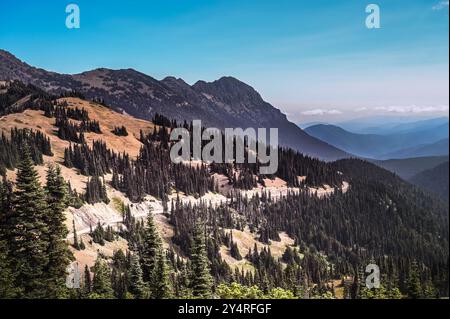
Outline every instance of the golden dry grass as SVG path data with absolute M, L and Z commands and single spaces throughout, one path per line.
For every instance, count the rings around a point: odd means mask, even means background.
M 156 126 L 151 122 L 134 118 L 128 115 L 121 114 L 98 104 L 76 98 L 65 98 L 57 100 L 60 102 L 67 102 L 69 108 L 84 108 L 89 114 L 90 119 L 98 121 L 100 124 L 102 134 L 86 133 L 85 135 L 88 145 L 92 145 L 92 141 L 99 140 L 104 141 L 110 149 L 120 153 L 125 152 L 134 158 L 138 155 L 141 144 L 139 138 L 141 130 L 146 133 L 151 132 Z M 23 129 L 24 128 L 38 130 L 45 134 L 49 137 L 54 155 L 53 157 L 44 156 L 44 166 L 38 166 L 37 170 L 40 176 L 42 183 L 45 179 L 46 166 L 50 164 L 63 164 L 64 149 L 68 147 L 71 143 L 58 138 L 54 118 L 45 117 L 43 111 L 33 110 L 27 110 L 22 113 L 16 113 L 7 115 L 0 118 L 0 133 L 3 132 L 8 136 L 11 129 L 15 127 Z M 70 182 L 73 188 L 80 192 L 84 190 L 87 178 L 79 174 L 76 170 L 70 169 L 60 165 L 63 177 Z M 119 137 L 112 133 L 115 126 L 126 126 L 129 135 L 125 137 Z M 7 175 L 9 179 L 15 180 L 15 172 L 8 171 Z

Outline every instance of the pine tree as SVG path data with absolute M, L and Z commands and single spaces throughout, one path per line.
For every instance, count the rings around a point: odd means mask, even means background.
M 151 212 L 148 214 L 146 226 L 144 230 L 144 235 L 142 252 L 141 257 L 141 263 L 143 271 L 143 278 L 145 282 L 151 285 L 153 278 L 154 280 L 155 270 L 157 267 L 158 256 L 162 246 L 162 242 L 157 230 L 153 217 Z
M 131 256 L 131 263 L 129 273 L 129 277 L 130 283 L 129 290 L 133 295 L 136 299 L 146 299 L 148 296 L 148 289 L 147 285 L 143 282 L 143 274 L 142 270 L 137 253 L 133 253 Z
M 47 288 L 51 296 L 58 297 L 63 289 L 66 275 L 66 270 L 70 262 L 74 258 L 68 247 L 66 240 L 68 232 L 64 223 L 65 221 L 64 211 L 67 204 L 67 185 L 63 178 L 59 167 L 55 168 L 50 166 L 47 172 L 47 182 L 46 186 L 47 200 L 49 211 L 47 217 L 47 221 L 49 232 L 49 247 L 48 249 L 49 263 L 46 270 L 51 279 Z
M 44 192 L 39 183 L 37 174 L 34 168 L 29 149 L 25 147 L 22 154 L 22 160 L 18 167 L 16 182 L 16 187 L 13 212 L 10 217 L 10 232 L 11 240 L 9 244 L 11 258 L 14 270 L 16 268 L 16 285 L 23 289 L 21 293 L 21 297 L 30 298 L 42 298 L 49 297 L 47 286 L 49 282 L 49 277 L 46 272 L 49 261 L 48 250 L 49 229 L 46 222 L 49 211 Z
M 210 272 L 209 262 L 206 251 L 206 246 L 205 241 L 204 234 L 200 225 L 196 225 L 194 233 L 193 244 L 191 251 L 191 264 L 192 277 L 191 281 L 193 293 L 194 297 L 205 298 L 210 298 L 213 282 Z
M 72 224 L 73 234 L 73 247 L 78 250 L 80 250 L 80 245 L 78 241 L 78 236 L 76 230 L 75 224 L 75 220 L 73 220 L 72 222 L 73 226 Z
M 89 296 L 89 295 L 92 291 L 92 284 L 91 275 L 89 269 L 90 268 L 86 265 L 85 264 L 84 273 L 84 280 L 83 289 L 82 291 L 84 296 Z
M 111 278 L 111 274 L 109 269 L 105 262 L 99 257 L 98 257 L 93 268 L 94 276 L 92 282 L 92 292 L 90 296 L 92 298 L 110 299 L 114 297 L 114 292 L 112 288 Z
M 171 297 L 170 289 L 170 285 L 168 276 L 168 272 L 165 254 L 162 248 L 161 248 L 158 254 L 158 258 L 154 276 L 153 282 L 151 286 L 152 297 L 155 299 L 165 299 Z

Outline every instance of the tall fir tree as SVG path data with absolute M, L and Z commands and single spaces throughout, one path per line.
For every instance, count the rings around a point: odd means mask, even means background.
M 76 230 L 75 224 L 75 220 L 72 221 L 73 237 L 73 247 L 78 250 L 80 250 L 80 245 L 78 241 L 78 236 Z
M 74 258 L 68 247 L 66 240 L 68 232 L 64 222 L 65 220 L 64 211 L 67 205 L 67 185 L 61 174 L 60 167 L 49 166 L 47 173 L 46 193 L 49 210 L 47 217 L 47 221 L 49 230 L 49 247 L 48 251 L 49 261 L 47 268 L 47 273 L 51 279 L 47 288 L 52 297 L 62 297 L 65 290 L 64 284 L 65 280 L 67 267 Z
M 151 287 L 152 297 L 155 299 L 166 299 L 171 297 L 171 291 L 170 284 L 168 276 L 168 269 L 167 265 L 164 251 L 161 246 L 161 248 L 158 254 L 157 262 L 156 267 L 154 273 L 154 277 L 152 281 Z
M 130 257 L 131 261 L 129 273 L 129 278 L 130 282 L 129 287 L 129 292 L 137 299 L 146 299 L 148 296 L 148 287 L 143 280 L 143 274 L 140 262 L 139 257 L 135 251 Z
M 160 251 L 162 246 L 162 242 L 157 229 L 154 221 L 153 214 L 150 212 L 148 215 L 145 229 L 144 230 L 144 235 L 142 251 L 141 256 L 141 263 L 143 271 L 143 277 L 144 281 L 151 285 L 152 280 L 154 279 L 155 271 L 157 267 L 157 263 Z
M 18 167 L 16 182 L 16 187 L 13 208 L 10 218 L 10 239 L 9 246 L 13 269 L 16 269 L 16 286 L 22 288 L 21 297 L 28 298 L 47 298 L 52 296 L 48 294 L 47 286 L 49 282 L 49 276 L 46 272 L 49 261 L 48 251 L 49 247 L 49 228 L 46 222 L 49 211 L 44 192 L 39 182 L 37 173 L 34 168 L 32 159 L 28 147 L 24 147 L 21 161 Z
M 191 282 L 193 294 L 195 297 L 202 298 L 210 298 L 212 292 L 213 280 L 210 271 L 209 260 L 207 256 L 207 251 L 205 241 L 205 236 L 201 224 L 197 224 L 194 231 L 193 244 L 191 251 L 191 275 L 192 277 Z
M 87 298 L 92 291 L 92 283 L 91 274 L 87 265 L 85 265 L 83 278 L 82 295 Z

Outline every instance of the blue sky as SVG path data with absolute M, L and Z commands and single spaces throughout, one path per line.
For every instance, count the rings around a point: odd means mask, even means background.
M 285 112 L 295 122 L 322 120 L 331 121 L 376 114 L 415 116 L 431 116 L 448 114 L 449 18 L 448 1 L 432 0 L 276 0 L 243 0 L 87 1 L 82 0 L 62 1 L 22 1 L 2 0 L 0 15 L 0 46 L 32 65 L 59 72 L 76 73 L 99 67 L 118 68 L 134 68 L 159 79 L 169 75 L 180 77 L 191 84 L 200 79 L 211 81 L 225 75 L 234 76 L 253 86 L 271 103 Z M 65 26 L 65 6 L 71 2 L 79 5 L 81 13 L 81 28 L 69 30 Z M 370 30 L 365 27 L 366 6 L 371 3 L 377 3 L 381 10 L 381 29 Z

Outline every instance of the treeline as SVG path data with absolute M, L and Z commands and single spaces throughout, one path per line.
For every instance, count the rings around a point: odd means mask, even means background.
M 183 164 L 174 164 L 170 158 L 170 151 L 168 143 L 168 134 L 164 128 L 144 136 L 141 132 L 141 141 L 143 144 L 136 161 L 132 161 L 127 157 L 122 157 L 124 160 L 122 164 L 113 167 L 113 187 L 126 193 L 129 198 L 134 201 L 138 201 L 148 194 L 161 198 L 165 198 L 168 193 L 174 188 L 189 195 L 200 196 L 204 195 L 207 191 L 215 189 L 214 181 L 210 174 L 206 165 L 202 164 L 196 167 Z
M 341 187 L 343 180 L 342 174 L 332 168 L 331 164 L 309 157 L 291 149 L 278 148 L 278 171 L 273 175 L 263 175 L 259 173 L 261 163 L 248 163 L 248 149 L 246 149 L 245 159 L 245 163 L 230 165 L 232 164 L 220 164 L 214 163 L 210 166 L 212 171 L 227 176 L 231 184 L 236 188 L 247 190 L 256 187 L 258 183 L 264 186 L 264 179 L 273 179 L 277 177 L 287 182 L 288 187 L 313 187 L 327 185 Z
M 83 109 L 75 108 L 73 109 L 58 105 L 52 110 L 46 110 L 45 115 L 49 117 L 56 117 L 55 126 L 58 127 L 58 136 L 60 139 L 70 141 L 75 143 L 84 144 L 85 140 L 84 133 L 89 132 L 100 134 L 102 133 L 99 122 L 94 120 L 90 120 L 87 111 Z M 70 120 L 78 121 L 81 123 L 76 123 Z
M 53 97 L 40 89 L 30 84 L 27 85 L 18 81 L 12 81 L 7 83 L 5 88 L 6 92 L 0 94 L 0 116 L 1 116 L 13 113 L 20 113 L 27 109 L 44 110 L 54 103 L 52 101 Z M 16 102 L 21 101 L 21 104 Z
M 106 145 L 103 141 L 92 141 L 92 147 L 90 147 L 86 144 L 72 145 L 65 149 L 64 156 L 64 165 L 69 168 L 77 168 L 84 176 L 102 176 L 112 172 L 112 167 L 125 161 L 121 156 L 108 149 Z
M 164 133 L 152 133 L 146 136 L 142 133 L 143 144 L 137 159 L 132 161 L 127 154 L 118 154 L 108 149 L 105 143 L 95 140 L 90 148 L 87 144 L 71 145 L 65 149 L 64 158 L 64 165 L 70 168 L 75 167 L 85 176 L 101 176 L 112 173 L 112 179 L 111 186 L 125 193 L 133 201 L 141 201 L 147 194 L 162 198 L 166 197 L 173 188 L 190 195 L 201 196 L 209 190 L 215 190 L 216 186 L 206 165 L 201 165 L 197 167 L 188 166 L 183 164 L 175 164 L 170 160 L 169 145 L 160 142 L 166 139 Z
M 98 177 L 99 176 L 94 175 L 93 177 L 88 180 L 86 184 L 85 201 L 90 204 L 94 204 L 99 202 L 103 202 L 107 204 L 109 203 L 109 199 L 107 195 L 106 186 L 105 182 Z
M 27 129 L 19 129 L 15 127 L 10 130 L 9 139 L 3 132 L 0 139 L 0 175 L 4 175 L 7 168 L 13 170 L 19 162 L 21 153 L 24 147 L 28 146 L 31 158 L 36 165 L 41 165 L 43 162 L 43 155 L 49 156 L 53 156 L 51 145 L 49 138 L 39 131 L 35 131 Z
M 218 173 L 226 176 L 233 187 L 246 190 L 256 187 L 258 183 L 264 185 L 264 178 L 272 179 L 278 177 L 286 181 L 289 187 L 320 186 L 326 184 L 332 186 L 342 186 L 343 177 L 327 163 L 321 161 L 302 154 L 291 149 L 283 148 L 278 148 L 278 171 L 273 175 L 261 175 L 259 171 L 262 164 L 257 157 L 255 163 L 249 163 L 249 141 L 245 139 L 241 142 L 244 146 L 244 163 L 227 164 L 221 163 L 212 163 L 210 166 L 212 173 Z M 178 123 L 157 113 L 152 120 L 156 124 L 162 126 L 162 129 L 151 134 L 151 140 L 158 141 L 164 145 L 168 145 L 169 141 L 168 129 L 172 129 L 178 127 L 182 127 L 186 129 L 190 132 L 190 145 L 193 145 L 193 140 L 194 136 L 192 123 Z M 225 135 L 222 133 L 222 145 L 229 143 L 233 144 L 233 155 L 234 159 L 236 155 L 236 146 L 239 142 L 236 137 L 230 141 L 225 141 Z M 256 152 L 268 152 L 268 147 L 263 145 L 263 149 Z M 225 157 L 225 149 L 222 149 L 221 159 Z M 202 149 L 209 141 L 202 141 Z M 201 128 L 202 133 L 206 128 Z M 193 156 L 192 152 L 191 148 L 191 156 Z

